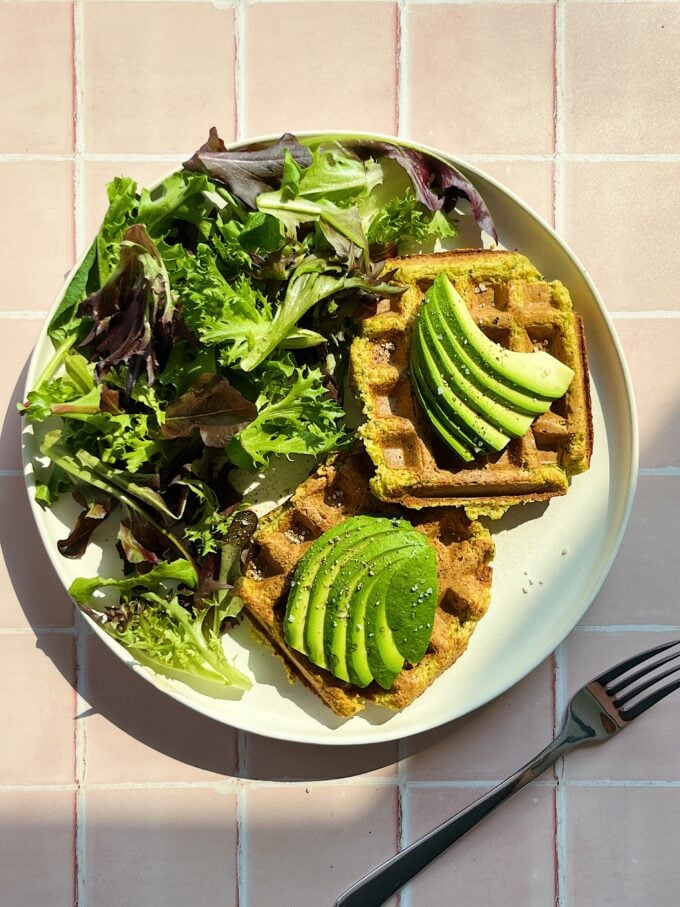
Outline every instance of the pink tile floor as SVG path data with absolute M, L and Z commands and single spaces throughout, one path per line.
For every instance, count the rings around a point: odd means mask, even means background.
M 677 291 L 680 149 L 680 2 L 537 0 L 241 2 L 191 0 L 0 0 L 0 188 L 2 211 L 0 318 L 0 545 L 0 903 L 12 907 L 210 905 L 322 907 L 356 877 L 518 767 L 547 741 L 571 691 L 610 661 L 678 633 L 680 458 L 680 302 Z M 632 370 L 640 415 L 641 475 L 633 516 L 620 556 L 590 611 L 554 654 L 506 695 L 459 723 L 400 743 L 337 750 L 276 742 L 240 733 L 191 713 L 129 673 L 75 621 L 33 527 L 21 483 L 18 421 L 13 408 L 40 323 L 75 256 L 83 250 L 103 210 L 105 182 L 119 172 L 152 181 L 195 147 L 214 123 L 226 139 L 285 129 L 364 128 L 412 137 L 461 155 L 517 192 L 558 229 L 585 262 L 607 303 Z M 631 907 L 677 904 L 680 887 L 680 771 L 678 759 L 680 698 L 675 697 L 605 748 L 577 752 L 517 797 L 390 903 L 408 907 L 461 903 L 483 907 Z

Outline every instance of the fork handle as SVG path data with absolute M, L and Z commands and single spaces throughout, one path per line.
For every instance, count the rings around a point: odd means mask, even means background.
M 562 733 L 532 760 L 507 779 L 467 807 L 379 866 L 344 892 L 336 902 L 335 907 L 379 907 L 392 895 L 498 806 L 541 774 L 559 758 L 580 742 Z

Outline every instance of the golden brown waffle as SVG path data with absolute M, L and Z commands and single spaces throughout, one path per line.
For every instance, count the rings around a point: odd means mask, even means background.
M 454 252 L 408 257 L 386 262 L 386 271 L 396 269 L 395 281 L 408 287 L 402 296 L 380 301 L 375 314 L 367 318 L 351 349 L 352 378 L 368 420 L 359 430 L 376 470 L 370 486 L 377 498 L 415 508 L 430 506 L 463 506 L 471 517 L 482 515 L 497 517 L 513 504 L 544 500 L 567 492 L 569 477 L 588 469 L 592 448 L 592 420 L 585 343 L 581 318 L 574 312 L 567 289 L 558 280 L 548 284 L 525 256 L 505 251 L 463 250 Z M 433 431 L 410 385 L 409 370 L 411 327 L 426 291 L 441 273 L 446 274 L 467 303 L 476 322 L 491 339 L 517 352 L 542 348 L 571 367 L 576 374 L 565 396 L 537 419 L 524 437 L 512 440 L 504 450 L 464 465 Z
M 245 604 L 245 611 L 257 630 L 283 659 L 288 668 L 319 696 L 336 714 L 348 717 L 363 709 L 367 700 L 395 710 L 401 710 L 415 699 L 462 654 L 475 627 L 488 608 L 491 585 L 491 559 L 495 550 L 490 535 L 482 525 L 469 520 L 460 509 L 429 509 L 408 515 L 413 525 L 428 536 L 437 553 L 439 570 L 439 598 L 430 645 L 424 659 L 416 666 L 407 665 L 397 678 L 391 690 L 385 691 L 375 683 L 361 690 L 336 678 L 287 646 L 283 632 L 282 621 L 291 580 L 298 562 L 311 543 L 330 527 L 356 514 L 393 515 L 399 510 L 376 501 L 370 491 L 368 481 L 372 466 L 364 451 L 335 457 L 299 486 L 291 500 L 262 521 L 256 536 L 254 548 L 238 591 Z

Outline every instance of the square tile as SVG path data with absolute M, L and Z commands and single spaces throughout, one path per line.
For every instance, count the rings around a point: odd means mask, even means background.
M 33 907 L 38 904 L 53 907 L 72 907 L 74 900 L 74 843 L 75 793 L 71 791 L 44 791 L 0 792 L 0 877 L 2 881 L 2 900 L 9 907 Z
M 4 744 L 0 749 L 0 776 L 3 784 L 66 784 L 74 782 L 75 657 L 73 636 L 44 634 L 36 639 L 29 635 L 0 635 L 0 683 L 3 693 L 0 699 L 0 725 L 3 729 Z
M 333 747 L 298 744 L 266 738 L 250 733 L 246 738 L 246 760 L 245 770 L 248 777 L 272 781 L 294 781 L 348 779 L 359 776 L 373 775 L 381 777 L 394 777 L 397 771 L 398 751 L 397 742 L 364 746 L 349 746 Z
M 677 758 L 678 732 L 680 725 L 680 696 L 676 693 L 660 703 L 626 727 L 624 733 L 598 746 L 582 747 L 570 753 L 564 760 L 564 777 L 569 781 L 575 780 L 636 781 L 645 780 L 677 782 L 680 778 L 680 765 Z M 575 630 L 568 638 L 564 646 L 565 691 L 569 697 L 583 684 L 603 671 L 630 656 L 677 637 L 677 633 L 635 632 L 610 632 Z
M 397 10 L 395 3 L 359 2 L 298 2 L 278 4 L 266 3 L 247 6 L 244 57 L 245 108 L 241 130 L 244 135 L 311 129 L 367 130 L 393 134 L 396 130 Z
M 680 560 L 678 556 L 678 539 L 680 535 L 680 478 L 676 476 L 640 476 L 633 512 L 621 549 L 611 572 L 598 596 L 582 620 L 582 625 L 635 624 L 673 625 L 678 623 L 677 590 L 680 585 Z
M 495 179 L 512 192 L 544 219 L 550 225 L 554 225 L 554 168 L 551 161 L 503 160 L 485 161 L 475 165 L 482 171 Z M 475 163 L 473 156 L 470 162 Z
M 19 153 L 67 153 L 73 150 L 74 137 L 73 108 L 73 4 L 69 2 L 55 2 L 45 3 L 22 0 L 21 3 L 0 3 L 0 117 L 2 124 L 0 135 L 0 152 Z
M 397 789 L 392 785 L 361 784 L 271 787 L 249 789 L 246 796 L 246 885 L 251 905 L 331 905 L 348 886 L 397 851 Z M 394 899 L 387 903 L 393 907 Z
M 39 320 L 28 320 L 2 319 L 0 323 L 0 330 L 3 343 L 3 354 L 0 360 L 0 469 L 21 469 L 21 456 L 20 437 L 22 426 L 21 417 L 15 405 L 23 400 L 28 361 L 42 325 Z
M 671 276 L 680 265 L 680 254 L 672 225 L 676 223 L 680 196 L 680 162 L 571 161 L 565 164 L 564 236 L 589 271 L 609 311 L 635 311 L 677 309 L 678 303 Z
M 640 440 L 640 467 L 680 466 L 680 402 L 677 391 L 680 384 L 680 358 L 677 353 L 680 346 L 680 319 L 638 319 L 632 320 L 617 320 L 615 324 L 631 372 L 639 420 Z
M 455 903 L 502 907 L 517 905 L 524 907 L 542 907 L 555 902 L 554 879 L 554 790 L 550 787 L 530 785 L 493 813 L 455 845 L 454 849 L 432 864 L 406 887 L 410 904 L 431 907 L 449 907 L 455 891 Z M 412 842 L 484 794 L 486 790 L 432 787 L 423 788 L 409 788 L 407 799 L 407 842 Z
M 680 830 L 680 790 L 672 789 L 622 787 L 624 788 L 569 789 L 566 798 L 567 867 L 565 902 L 575 906 L 614 904 L 618 907 L 639 907 L 643 905 L 668 905 L 676 903 L 680 884 L 680 866 L 676 844 Z
M 74 615 L 73 604 L 63 588 L 45 550 L 30 510 L 27 492 L 23 478 L 1 477 L 0 482 L 0 607 L 0 628 L 39 627 L 69 627 L 73 625 Z
M 412 5 L 408 14 L 406 81 L 408 102 L 406 131 L 412 138 L 458 153 L 488 153 L 519 154 L 552 152 L 554 144 L 554 9 L 548 4 L 437 4 Z
M 138 161 L 133 160 L 120 162 L 104 161 L 89 161 L 84 164 L 84 184 L 85 238 L 88 243 L 97 233 L 108 206 L 107 184 L 116 177 L 130 177 L 136 181 L 139 189 L 150 186 L 180 166 L 185 157 L 178 154 L 176 161 Z
M 553 663 L 550 657 L 527 677 L 502 696 L 473 714 L 442 728 L 408 739 L 402 743 L 402 750 L 406 758 L 406 772 L 409 780 L 435 781 L 440 780 L 500 780 L 533 757 L 552 737 L 554 722 Z
M 236 797 L 234 793 L 197 789 L 128 789 L 124 790 L 88 790 L 86 796 L 85 814 L 87 826 L 84 873 L 86 902 L 91 905 L 134 905 L 138 907 L 213 907 L 218 904 L 237 904 L 236 867 Z
M 677 86 L 680 79 L 680 60 L 677 49 L 680 20 L 680 2 L 662 3 L 627 2 L 623 3 L 566 3 L 564 40 L 565 52 L 565 78 L 564 83 L 566 151 L 573 152 L 629 153 L 676 152 L 680 141 L 680 121 L 677 116 Z
M 3 217 L 7 226 L 0 249 L 0 268 L 3 274 L 3 287 L 0 299 L 0 311 L 45 311 L 51 307 L 74 260 L 73 171 L 70 161 L 34 161 L 0 162 L 0 191 L 3 201 Z M 7 8 L 7 4 L 1 4 L 0 11 Z
M 86 149 L 93 152 L 146 153 L 190 153 L 206 140 L 210 126 L 216 126 L 226 142 L 234 136 L 235 124 L 234 53 L 234 9 L 208 3 L 142 2 L 128 3 L 98 2 L 86 4 L 84 12 L 84 51 L 86 76 L 84 86 L 84 124 Z
M 84 718 L 86 746 L 85 783 L 156 782 L 190 782 L 219 779 L 237 773 L 237 732 L 193 711 L 172 699 L 134 673 L 92 634 L 87 638 L 85 696 L 91 707 Z

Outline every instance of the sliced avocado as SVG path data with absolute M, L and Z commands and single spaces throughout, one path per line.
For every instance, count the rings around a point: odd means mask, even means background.
M 395 552 L 405 555 L 412 549 L 421 545 L 424 541 L 422 534 L 414 532 L 410 524 L 395 519 L 394 527 L 403 531 L 374 535 L 369 544 L 361 544 L 360 561 L 360 568 L 357 569 L 356 559 L 351 558 L 343 563 L 329 590 L 328 594 L 324 625 L 324 645 L 325 657 L 328 668 L 335 676 L 346 681 L 350 680 L 347 662 L 347 632 L 353 606 L 353 598 L 357 590 L 361 590 L 363 582 L 374 574 L 379 562 L 386 556 Z
M 434 331 L 450 358 L 455 357 L 470 379 L 486 392 L 520 411 L 534 415 L 539 415 L 547 411 L 553 399 L 527 394 L 519 388 L 498 380 L 486 370 L 483 360 L 471 353 L 469 345 L 455 328 L 455 323 L 445 316 L 440 305 L 441 295 L 433 295 L 427 299 L 423 307 L 427 312 Z
M 413 664 L 418 663 L 424 656 L 432 634 L 432 630 L 438 599 L 438 574 L 436 553 L 431 545 L 426 544 L 401 564 L 393 573 L 386 597 L 386 618 L 397 649 L 406 660 Z
M 521 388 L 544 397 L 559 398 L 565 393 L 574 376 L 573 370 L 545 351 L 525 352 L 511 351 L 489 339 L 477 325 L 461 296 L 445 275 L 438 275 L 428 293 L 437 298 L 445 316 L 455 319 L 472 349 L 487 363 L 490 370 L 501 381 L 517 385 Z
M 465 374 L 467 367 L 456 361 L 455 355 L 449 356 L 433 327 L 430 317 L 429 307 L 425 306 L 421 311 L 419 326 L 421 341 L 431 354 L 434 363 L 454 394 L 458 396 L 472 409 L 506 435 L 513 437 L 522 437 L 530 427 L 534 417 L 510 408 L 488 395 L 468 378 Z
M 302 558 L 296 571 L 284 620 L 284 632 L 289 643 L 300 636 L 299 624 L 304 623 L 301 647 L 295 646 L 316 664 L 362 688 L 375 681 L 385 689 L 390 689 L 408 654 L 409 660 L 415 660 L 415 654 L 426 650 L 433 622 L 429 607 L 436 584 L 436 554 L 426 537 L 404 519 L 363 516 L 350 518 L 322 535 Z M 429 584 L 417 595 L 418 583 Z
M 415 326 L 414 335 L 417 339 L 415 351 L 422 376 L 435 395 L 441 409 L 449 415 L 449 420 L 461 427 L 463 431 L 480 437 L 488 449 L 496 451 L 502 450 L 510 439 L 508 435 L 496 428 L 482 416 L 473 410 L 448 387 L 447 376 L 441 375 L 423 336 L 421 319 L 419 318 Z
M 394 569 L 394 564 L 388 564 L 372 578 L 371 582 L 365 583 L 361 593 L 362 605 L 365 600 L 363 625 L 366 656 L 369 669 L 377 683 L 385 689 L 390 689 L 396 677 L 403 668 L 404 658 L 393 644 L 385 616 L 385 600 Z
M 483 443 L 480 438 L 476 443 L 464 435 L 457 426 L 449 422 L 447 415 L 442 411 L 429 385 L 423 376 L 415 356 L 411 363 L 412 382 L 417 396 L 431 423 L 440 436 L 458 455 L 464 462 L 471 462 L 475 457 L 475 450 L 479 451 Z
M 383 570 L 387 569 L 413 555 L 402 547 L 385 553 L 377 558 L 374 564 L 373 575 L 365 575 L 355 588 L 346 631 L 347 663 L 349 678 L 352 683 L 360 687 L 365 687 L 375 679 L 369 664 L 366 642 L 366 612 L 369 599 L 372 595 L 374 587 Z
M 315 575 L 330 553 L 340 542 L 345 541 L 355 533 L 360 532 L 363 526 L 372 524 L 370 517 L 357 517 L 332 527 L 312 543 L 299 562 L 292 581 L 283 623 L 285 640 L 292 648 L 307 654 L 304 633 L 311 589 Z
M 393 520 L 377 517 L 358 517 L 351 521 L 355 525 L 362 521 L 357 528 L 351 527 L 345 536 L 336 541 L 328 552 L 328 556 L 319 567 L 312 581 L 306 617 L 304 636 L 305 650 L 312 663 L 332 671 L 334 666 L 328 662 L 324 645 L 324 628 L 330 591 L 342 568 L 347 564 L 356 572 L 360 572 L 369 566 L 365 553 L 374 543 L 377 538 L 399 531 Z M 410 530 L 410 524 L 404 523 Z

